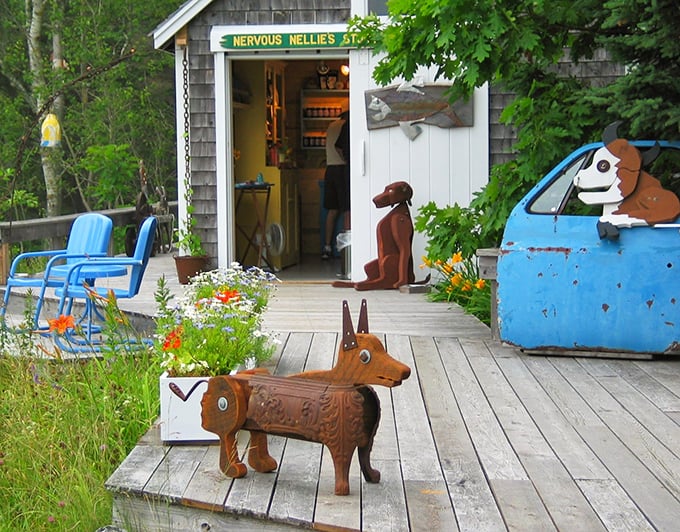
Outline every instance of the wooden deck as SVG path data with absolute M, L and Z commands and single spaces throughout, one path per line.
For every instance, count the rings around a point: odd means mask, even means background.
M 114 495 L 114 521 L 130 530 L 282 530 L 303 527 L 325 530 L 427 531 L 554 530 L 677 530 L 680 513 L 680 360 L 652 360 L 644 361 L 528 356 L 492 340 L 487 328 L 454 309 L 425 302 L 423 297 L 391 291 L 358 294 L 369 299 L 369 322 L 373 333 L 380 333 L 390 354 L 412 367 L 412 376 L 398 388 L 377 388 L 383 412 L 372 455 L 372 464 L 383 474 L 380 484 L 367 484 L 360 476 L 357 457 L 351 469 L 351 495 L 335 497 L 332 460 L 320 444 L 270 437 L 271 454 L 280 461 L 277 472 L 266 474 L 249 471 L 246 478 L 231 480 L 218 471 L 218 445 L 162 445 L 158 428 L 152 428 L 106 483 Z M 314 293 L 328 288 L 286 287 L 268 313 L 268 323 L 281 331 L 282 344 L 270 368 L 279 375 L 331 366 L 338 339 L 340 307 L 325 307 Z M 357 292 L 346 291 L 354 315 L 358 311 Z

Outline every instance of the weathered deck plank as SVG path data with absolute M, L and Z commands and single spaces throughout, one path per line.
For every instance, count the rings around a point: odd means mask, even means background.
M 415 337 L 411 339 L 418 373 L 422 381 L 428 383 L 422 390 L 433 435 L 437 444 L 437 451 L 460 530 L 504 530 L 504 525 L 489 486 L 479 465 L 479 461 L 453 393 L 451 379 L 444 370 L 441 357 L 448 356 L 446 351 L 439 352 L 439 347 L 432 338 Z
M 282 343 L 267 367 L 278 375 L 331 367 L 337 348 L 341 316 L 339 298 L 348 298 L 353 319 L 358 315 L 360 297 L 368 296 L 370 330 L 384 336 L 387 351 L 413 368 L 412 376 L 398 388 L 374 387 L 381 403 L 381 418 L 372 453 L 372 465 L 381 472 L 381 483 L 369 484 L 361 477 L 356 454 L 350 470 L 350 496 L 334 496 L 334 468 L 328 452 L 318 444 L 269 437 L 270 452 L 281 464 L 276 472 L 265 474 L 249 471 L 244 479 L 229 480 L 218 471 L 218 446 L 163 446 L 154 427 L 106 483 L 114 493 L 114 519 L 129 530 L 195 530 L 210 526 L 212 530 L 288 530 L 301 527 L 338 531 L 414 531 L 637 530 L 675 530 L 680 509 L 680 360 L 623 360 L 530 356 L 491 340 L 488 330 L 466 317 L 459 322 L 457 311 L 442 317 L 442 308 L 408 295 L 403 298 L 389 291 L 363 294 L 341 290 L 332 294 L 300 285 L 273 306 L 268 322 L 277 326 Z M 239 435 L 239 450 L 246 451 L 248 433 Z

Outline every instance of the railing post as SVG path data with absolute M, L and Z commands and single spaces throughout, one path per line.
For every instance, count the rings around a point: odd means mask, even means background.
M 10 246 L 8 243 L 0 243 L 0 284 L 4 285 L 6 284 L 9 273 L 11 255 Z
M 491 281 L 491 298 L 490 321 L 491 334 L 494 340 L 500 340 L 500 336 L 498 320 L 497 293 L 497 263 L 499 252 L 499 248 L 485 248 L 475 250 L 478 258 L 480 277 Z

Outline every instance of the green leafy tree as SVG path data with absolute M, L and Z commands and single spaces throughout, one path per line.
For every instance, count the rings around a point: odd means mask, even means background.
M 92 146 L 127 145 L 135 160 L 143 159 L 153 185 L 164 185 L 171 196 L 174 189 L 174 135 L 167 134 L 174 129 L 173 69 L 171 56 L 153 50 L 148 32 L 181 4 L 181 0 L 150 0 L 146 2 L 133 2 L 129 0 L 3 0 L 0 4 L 4 16 L 0 20 L 0 106 L 3 119 L 7 118 L 0 133 L 0 168 L 15 168 L 15 181 L 10 186 L 37 191 L 47 215 L 81 211 L 98 204 L 96 179 L 80 162 Z M 46 111 L 57 113 L 63 132 L 61 149 L 39 148 L 39 125 Z M 117 190 L 128 192 L 113 195 L 107 202 L 114 206 L 133 205 L 139 181 L 120 174 Z M 106 172 L 114 178 L 115 164 Z
M 536 181 L 569 151 L 584 142 L 599 139 L 604 125 L 616 119 L 626 119 L 627 134 L 632 137 L 677 138 L 680 131 L 680 29 L 677 23 L 680 7 L 675 0 L 513 0 L 500 3 L 495 0 L 389 0 L 389 17 L 386 23 L 374 16 L 352 19 L 351 26 L 359 35 L 359 42 L 383 55 L 373 75 L 383 85 L 400 76 L 411 79 L 419 66 L 436 66 L 439 76 L 454 80 L 451 98 L 469 97 L 473 90 L 487 82 L 504 85 L 516 94 L 516 99 L 503 111 L 502 120 L 518 129 L 515 161 L 492 168 L 488 185 L 476 195 L 468 208 L 444 209 L 439 213 L 436 206 L 427 205 L 416 220 L 416 226 L 431 238 L 430 259 L 445 258 L 452 252 L 497 245 L 510 210 Z M 627 73 L 606 87 L 591 86 L 576 77 L 556 74 L 555 66 L 567 50 L 573 62 L 592 57 L 597 49 L 605 49 L 613 59 L 627 66 Z

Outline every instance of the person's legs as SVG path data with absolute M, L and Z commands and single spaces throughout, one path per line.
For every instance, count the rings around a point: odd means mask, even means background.
M 322 252 L 322 259 L 327 259 L 331 257 L 332 251 L 332 247 L 331 242 L 334 231 L 335 223 L 338 213 L 338 209 L 331 209 L 327 211 L 325 234 L 325 239 L 324 246 Z
M 322 251 L 322 259 L 327 259 L 331 257 L 332 253 L 332 241 L 336 220 L 340 210 L 342 200 L 341 195 L 342 189 L 341 185 L 343 177 L 343 166 L 330 166 L 326 168 L 324 191 L 324 207 L 327 211 L 323 246 Z

